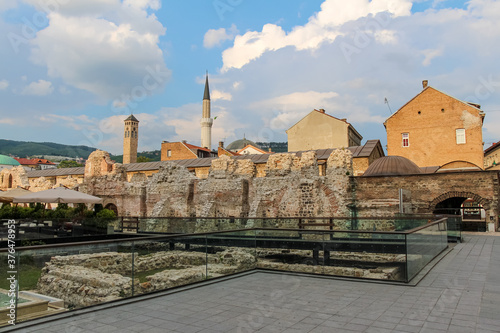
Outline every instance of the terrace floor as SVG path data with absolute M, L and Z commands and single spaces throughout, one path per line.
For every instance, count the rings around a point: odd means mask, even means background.
M 440 332 L 500 332 L 500 237 L 471 234 L 466 234 L 464 243 L 458 244 L 415 286 L 406 286 L 288 274 L 270 273 L 260 271 L 155 297 L 145 297 L 118 304 L 107 305 L 60 315 L 47 319 L 16 325 L 16 332 L 63 332 L 72 333 L 95 332 L 181 332 L 185 333 L 194 332 L 214 333 L 227 332 Z M 13 327 L 0 329 L 1 333 Z

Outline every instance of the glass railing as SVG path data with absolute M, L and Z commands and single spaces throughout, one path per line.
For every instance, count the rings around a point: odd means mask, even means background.
M 190 234 L 161 235 L 121 240 L 112 240 L 65 244 L 22 247 L 16 248 L 14 268 L 17 272 L 19 295 L 15 298 L 21 301 L 16 306 L 17 322 L 57 313 L 181 286 L 256 269 L 304 273 L 389 281 L 408 282 L 447 246 L 446 219 L 403 232 L 282 228 L 245 228 L 237 230 Z M 1 249 L 0 254 L 1 265 L 9 260 L 7 249 Z M 1 276 L 0 287 L 8 291 L 10 287 L 6 276 Z M 229 222 L 238 225 L 253 223 L 258 219 L 242 219 L 233 222 Z M 276 225 L 277 220 L 263 219 L 257 225 Z M 291 219 L 281 219 L 288 223 Z M 2 325 L 8 324 L 5 320 Z
M 427 226 L 420 227 L 413 230 L 406 234 L 406 251 L 407 281 L 409 281 L 415 277 L 427 264 L 448 246 L 447 223 L 447 219 L 443 218 L 437 222 L 432 223 Z
M 118 219 L 114 220 L 108 220 L 96 218 L 37 218 L 35 219 L 16 219 L 16 239 L 23 242 L 23 246 L 38 245 L 48 239 L 68 237 L 78 237 L 88 235 L 104 235 L 108 234 L 108 224 L 113 230 L 118 223 Z M 6 241 L 3 235 L 7 236 L 8 223 L 8 219 L 0 219 L 0 241 Z M 33 243 L 32 240 L 38 240 L 38 243 Z
M 382 218 L 362 218 L 345 217 L 325 218 L 321 217 L 301 218 L 296 217 L 286 218 L 239 218 L 235 217 L 223 218 L 178 217 L 156 218 L 138 218 L 139 224 L 138 232 L 143 233 L 163 233 L 167 234 L 188 233 L 212 232 L 251 228 L 268 228 L 291 229 L 320 230 L 332 230 L 389 231 L 406 231 L 426 224 L 433 219 L 433 215 L 426 215 L 424 216 L 401 216 Z M 121 229 L 119 221 L 115 224 L 115 230 L 119 231 Z

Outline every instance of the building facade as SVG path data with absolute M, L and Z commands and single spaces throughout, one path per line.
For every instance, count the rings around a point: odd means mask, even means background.
M 498 143 L 495 143 L 484 151 L 484 166 L 485 170 L 500 170 L 500 142 L 496 142 Z
M 191 159 L 211 157 L 217 157 L 217 153 L 213 152 L 206 148 L 201 147 L 190 144 L 185 141 L 179 142 L 172 142 L 164 141 L 161 146 L 161 161 L 182 160 L 187 159 Z
M 342 148 L 357 146 L 361 146 L 362 137 L 346 119 L 339 119 L 325 113 L 324 109 L 315 109 L 287 130 L 288 140 L 288 152 L 323 149 Z
M 427 85 L 427 81 L 423 81 L 423 90 L 384 122 L 387 133 L 387 150 L 389 156 L 394 155 L 401 156 L 409 159 L 420 167 L 439 166 L 441 170 L 446 169 L 483 169 L 483 148 L 482 129 L 484 114 L 478 105 L 461 101 Z

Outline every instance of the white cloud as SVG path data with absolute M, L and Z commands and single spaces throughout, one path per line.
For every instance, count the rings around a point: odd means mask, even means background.
M 422 53 L 424 57 L 424 60 L 422 61 L 422 65 L 427 66 L 429 66 L 430 65 L 432 60 L 437 57 L 440 56 L 442 56 L 443 52 L 443 50 L 441 49 L 426 49 L 428 50 L 423 50 Z
M 90 92 L 104 98 L 119 98 L 124 95 L 142 99 L 162 87 L 171 75 L 164 65 L 162 50 L 158 47 L 159 37 L 165 33 L 165 29 L 153 13 L 149 15 L 149 11 L 158 9 L 161 3 L 156 0 L 127 1 L 121 2 L 117 0 L 73 0 L 61 3 L 48 13 L 49 25 L 40 31 L 32 41 L 32 61 L 47 67 L 49 76 L 60 78 L 67 84 Z M 25 0 L 37 5 L 39 0 Z
M 52 93 L 54 89 L 51 82 L 44 80 L 41 79 L 36 82 L 32 82 L 22 90 L 21 94 L 24 95 L 28 95 L 43 96 L 48 95 Z
M 241 83 L 243 82 L 240 81 L 235 81 L 232 86 L 233 89 L 236 90 L 240 88 L 241 87 Z
M 9 82 L 6 80 L 0 80 L 0 90 L 4 90 L 9 86 Z
M 381 44 L 393 44 L 397 43 L 397 35 L 395 31 L 389 30 L 379 30 L 381 31 L 376 31 L 374 35 L 375 36 L 375 40 Z
M 0 12 L 13 8 L 14 8 L 18 5 L 17 0 L 0 0 Z
M 303 26 L 297 26 L 287 33 L 280 27 L 274 24 L 268 24 L 264 25 L 261 32 L 251 31 L 247 32 L 243 35 L 236 36 L 233 46 L 222 53 L 223 62 L 222 73 L 234 67 L 238 69 L 261 56 L 266 52 L 278 50 L 291 45 L 298 50 L 315 50 L 325 42 L 331 43 L 341 34 L 340 29 L 343 24 L 379 13 L 388 12 L 394 17 L 410 15 L 412 3 L 408 0 L 354 0 L 347 2 L 340 0 L 326 0 L 321 6 L 321 10 L 310 18 L 307 24 Z M 390 36 L 386 33 L 381 40 L 386 43 Z M 378 25 L 377 29 L 384 28 Z
M 212 101 L 223 100 L 231 101 L 232 100 L 232 96 L 230 93 L 218 90 L 212 90 L 211 94 L 210 95 Z
M 339 95 L 334 92 L 326 92 L 308 91 L 306 92 L 296 92 L 252 103 L 250 107 L 255 110 L 259 110 L 265 113 L 266 123 L 272 130 L 286 130 L 292 125 L 314 109 L 318 109 L 322 108 L 327 109 L 331 109 L 335 106 L 334 99 Z
M 14 125 L 16 122 L 16 120 L 12 118 L 0 118 L 0 124 Z
M 227 32 L 225 28 L 215 29 L 210 29 L 205 33 L 204 37 L 203 44 L 205 48 L 212 48 L 221 45 L 224 41 L 228 40 L 232 40 L 238 32 L 238 30 L 234 24 L 227 30 Z

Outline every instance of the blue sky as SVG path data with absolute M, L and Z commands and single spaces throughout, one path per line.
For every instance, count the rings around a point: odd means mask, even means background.
M 212 115 L 217 117 L 213 126 L 213 149 L 221 139 L 227 144 L 244 136 L 254 141 L 286 141 L 285 130 L 313 109 L 323 108 L 331 115 L 349 120 L 365 139 L 380 139 L 385 146 L 386 135 L 383 123 L 390 114 L 386 97 L 393 112 L 421 91 L 421 80 L 428 79 L 430 85 L 459 99 L 479 103 L 486 114 L 483 132 L 485 148 L 500 139 L 500 74 L 498 60 L 500 52 L 500 1 L 484 0 L 458 1 L 362 0 L 327 0 L 323 1 L 287 0 L 262 1 L 258 0 L 163 1 L 152 0 L 0 0 L 0 138 L 4 139 L 90 145 L 119 155 L 122 151 L 123 120 L 132 111 L 140 121 L 139 151 L 159 149 L 162 141 L 186 140 L 200 145 L 200 120 L 205 70 L 209 72 L 212 101 Z

